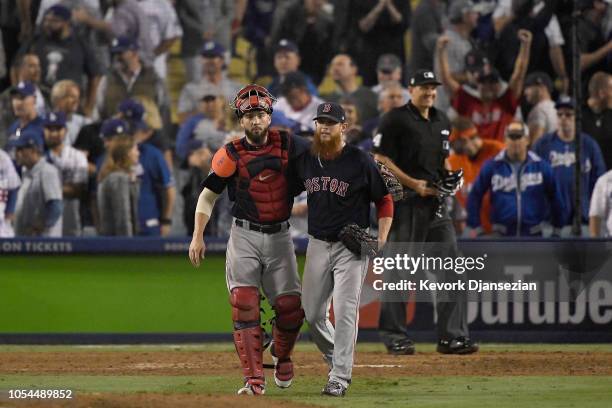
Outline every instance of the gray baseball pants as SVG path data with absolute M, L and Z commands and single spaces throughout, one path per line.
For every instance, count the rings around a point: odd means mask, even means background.
M 360 298 L 362 288 L 367 270 L 367 263 L 348 250 L 341 242 L 328 242 L 316 239 L 310 236 L 307 251 L 302 286 L 302 303 L 310 329 L 311 336 L 330 367 L 329 379 L 337 381 L 347 387 L 351 380 L 355 345 L 357 336 Z M 329 310 L 332 300 L 335 320 L 335 328 L 329 320 Z

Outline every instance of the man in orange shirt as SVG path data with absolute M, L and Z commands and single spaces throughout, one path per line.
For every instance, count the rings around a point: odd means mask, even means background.
M 468 119 L 460 117 L 453 122 L 453 127 L 450 138 L 453 150 L 448 159 L 452 170 L 457 170 L 462 168 L 464 172 L 464 184 L 462 188 L 455 196 L 459 205 L 461 206 L 461 213 L 465 213 L 467 198 L 473 183 L 476 179 L 484 163 L 498 154 L 504 148 L 504 144 L 498 141 L 489 139 L 482 139 L 473 123 Z M 491 233 L 491 224 L 489 220 L 490 204 L 488 192 L 484 199 L 481 214 L 481 223 L 485 233 Z M 458 234 L 462 233 L 465 226 L 465 216 L 459 222 L 455 222 L 455 226 Z

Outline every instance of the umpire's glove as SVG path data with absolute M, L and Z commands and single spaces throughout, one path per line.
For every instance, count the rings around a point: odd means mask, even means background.
M 448 171 L 446 176 L 442 179 L 435 183 L 434 182 L 434 187 L 439 191 L 441 199 L 442 198 L 450 196 L 454 196 L 462 187 L 464 182 L 463 173 L 463 168 L 455 171 Z

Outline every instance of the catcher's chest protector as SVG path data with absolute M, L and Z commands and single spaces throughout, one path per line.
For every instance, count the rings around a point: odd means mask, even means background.
M 255 150 L 249 149 L 243 144 L 244 139 L 237 140 L 227 145 L 227 151 L 236 159 L 238 175 L 235 179 L 235 194 L 234 199 L 238 207 L 252 220 L 256 220 L 263 223 L 278 222 L 289 219 L 290 211 L 286 173 L 288 162 L 290 137 L 286 134 L 275 131 L 269 131 L 268 135 L 269 141 L 265 147 Z

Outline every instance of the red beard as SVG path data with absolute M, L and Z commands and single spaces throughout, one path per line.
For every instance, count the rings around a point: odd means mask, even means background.
M 313 142 L 311 146 L 311 152 L 315 155 L 320 157 L 326 160 L 332 160 L 338 157 L 342 150 L 342 137 L 341 132 L 339 132 L 332 134 L 330 140 L 326 141 L 321 141 L 320 131 L 316 130 L 314 135 Z

